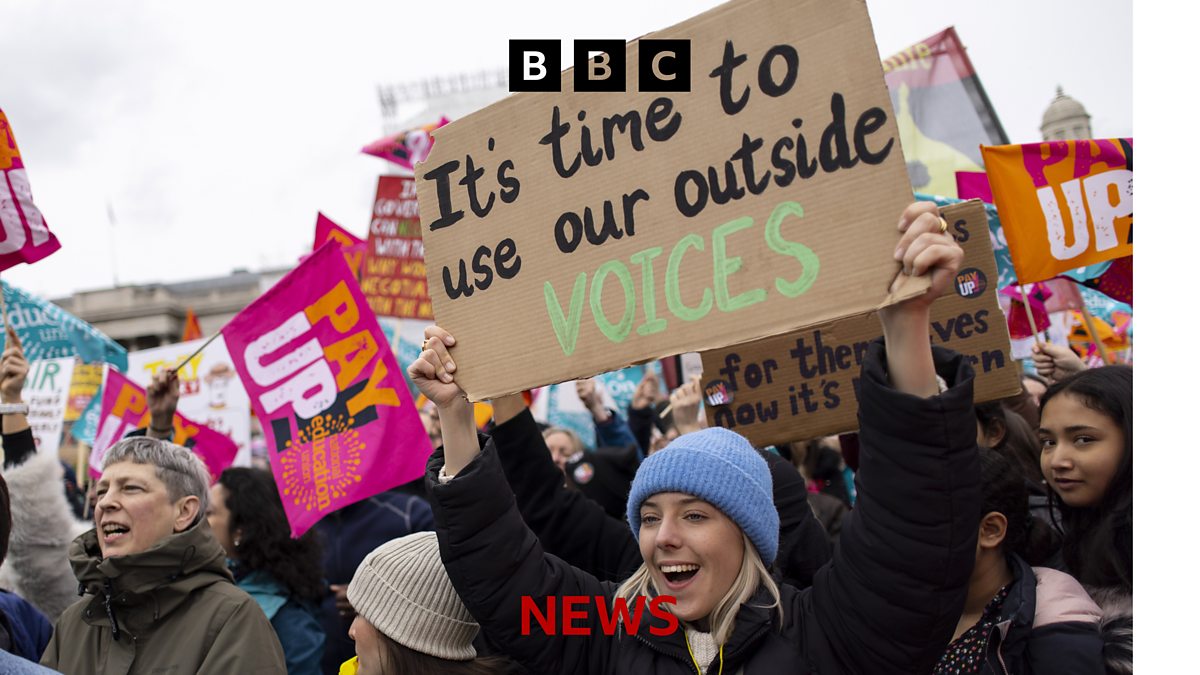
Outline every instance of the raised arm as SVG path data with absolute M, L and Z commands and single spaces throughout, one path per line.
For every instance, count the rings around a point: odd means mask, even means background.
M 78 599 L 77 583 L 66 555 L 68 545 L 77 535 L 90 528 L 89 524 L 75 519 L 64 491 L 62 466 L 55 454 L 37 452 L 35 440 L 25 413 L 12 413 L 3 416 L 4 478 L 7 484 L 10 499 L 11 527 L 7 553 L 0 575 L 9 588 L 28 600 L 52 621 Z M 10 327 L 7 346 L 0 361 L 0 400 L 7 404 L 22 404 L 22 391 L 29 369 L 19 340 Z
M 433 509 L 442 560 L 458 594 L 491 642 L 535 673 L 606 673 L 609 648 L 591 613 L 588 619 L 594 639 L 574 640 L 547 635 L 532 617 L 522 627 L 523 599 L 528 598 L 544 613 L 548 597 L 560 601 L 565 596 L 610 597 L 612 587 L 546 553 L 535 535 L 526 527 L 502 472 L 492 439 L 476 434 L 470 406 L 454 380 L 455 365 L 448 350 L 456 344 L 453 337 L 435 325 L 426 329 L 426 345 L 419 358 L 407 370 L 414 384 L 439 408 L 443 427 L 444 450 L 430 456 L 427 477 L 429 499 Z
M 517 400 L 494 401 L 497 423 L 492 432 L 500 461 L 525 523 L 538 537 L 546 551 L 605 581 L 621 582 L 633 573 L 642 560 L 626 521 L 610 517 L 601 506 L 578 491 L 566 487 L 562 472 L 554 463 L 533 417 L 519 396 L 504 398 Z
M 828 650 L 847 672 L 928 673 L 951 637 L 963 606 L 973 564 L 980 505 L 978 460 L 973 412 L 973 372 L 963 357 L 944 350 L 930 350 L 929 305 L 947 289 L 963 253 L 942 229 L 933 204 L 917 204 L 906 210 L 902 228 L 905 232 L 897 256 L 907 273 L 920 275 L 932 270 L 932 286 L 927 293 L 881 312 L 885 341 L 872 344 L 863 367 L 859 390 L 860 465 L 856 480 L 858 500 L 844 524 L 839 546 L 830 565 L 818 572 L 813 585 L 812 603 L 820 633 L 811 640 L 815 649 Z M 949 389 L 939 393 L 939 374 Z

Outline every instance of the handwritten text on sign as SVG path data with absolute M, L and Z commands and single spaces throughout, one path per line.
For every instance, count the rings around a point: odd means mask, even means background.
M 710 424 L 734 429 L 759 446 L 805 439 L 857 428 L 857 380 L 870 343 L 881 334 L 879 318 L 873 313 L 822 324 L 789 334 L 702 353 L 706 394 L 718 395 L 705 410 Z M 1018 392 L 1020 367 L 1008 358 L 1010 346 L 1004 314 L 999 307 L 995 288 L 996 270 L 984 208 L 979 200 L 943 208 L 951 233 L 964 249 L 964 260 L 951 291 L 931 307 L 931 336 L 933 344 L 950 348 L 964 355 L 976 368 L 975 399 L 979 403 Z
M 859 1 L 736 0 L 649 37 L 691 39 L 696 76 L 690 93 L 573 93 L 565 70 L 563 94 L 520 93 L 440 129 L 430 159 L 416 168 L 430 289 L 438 322 L 457 337 L 458 380 L 471 397 L 481 398 L 589 375 L 657 357 L 743 341 L 878 307 L 894 272 L 895 222 L 911 196 L 867 12 Z M 627 45 L 627 81 L 634 81 L 639 42 Z M 899 295 L 907 296 L 927 287 L 927 280 L 916 280 Z M 511 359 L 514 346 L 537 359 Z
M 427 320 L 433 317 L 427 285 L 423 242 L 421 236 L 417 197 L 414 180 L 408 176 L 380 176 L 368 237 L 361 286 L 369 304 L 376 315 Z
M 21 396 L 29 406 L 28 419 L 38 452 L 57 455 L 61 440 L 65 414 L 71 388 L 75 358 L 63 358 L 31 361 L 29 365 L 29 371 Z

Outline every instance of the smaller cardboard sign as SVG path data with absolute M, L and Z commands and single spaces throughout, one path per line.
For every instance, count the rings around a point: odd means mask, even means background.
M 60 358 L 34 361 L 29 363 L 29 370 L 22 393 L 22 398 L 29 406 L 28 419 L 38 452 L 56 455 L 61 442 L 64 418 L 72 382 L 72 372 L 75 367 L 75 358 Z
M 870 342 L 883 333 L 876 312 L 758 341 L 702 353 L 708 425 L 732 428 L 758 446 L 772 445 L 857 429 L 856 383 Z M 977 200 L 942 208 L 952 234 L 964 250 L 964 259 L 951 290 L 931 306 L 931 335 L 933 344 L 958 351 L 972 362 L 976 375 L 974 390 L 976 403 L 1013 395 L 1020 391 L 1020 365 L 1012 360 L 1005 316 L 999 306 L 994 285 L 996 268 L 991 249 L 986 215 L 982 203 Z M 722 397 L 730 401 L 725 405 L 713 404 Z
M 982 149 L 988 178 L 1011 253 L 1017 278 L 1022 284 L 1042 281 L 1077 268 L 1133 255 L 1133 154 L 1131 137 L 1123 139 L 1061 140 L 1027 144 L 986 147 Z
M 380 176 L 361 276 L 361 286 L 368 303 L 377 316 L 431 320 L 434 316 L 428 290 L 415 180 L 402 176 Z

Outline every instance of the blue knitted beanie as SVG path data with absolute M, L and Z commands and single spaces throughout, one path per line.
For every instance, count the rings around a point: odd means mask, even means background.
M 663 449 L 649 456 L 640 466 L 632 483 L 627 503 L 627 516 L 635 538 L 639 537 L 641 504 L 652 495 L 665 492 L 678 492 L 696 496 L 714 505 L 738 525 L 754 545 L 765 565 L 770 565 L 777 555 L 780 521 L 773 499 L 772 477 L 767 463 L 744 437 L 723 427 L 712 427 L 680 436 Z

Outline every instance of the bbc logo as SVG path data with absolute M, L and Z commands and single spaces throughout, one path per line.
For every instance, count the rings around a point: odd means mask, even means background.
M 638 43 L 637 92 L 689 92 L 691 87 L 690 44 L 689 39 L 640 39 Z M 573 41 L 574 67 L 574 92 L 626 92 L 626 43 L 619 39 L 581 39 Z M 553 39 L 510 39 L 509 44 L 509 92 L 560 92 L 561 68 L 560 41 Z

